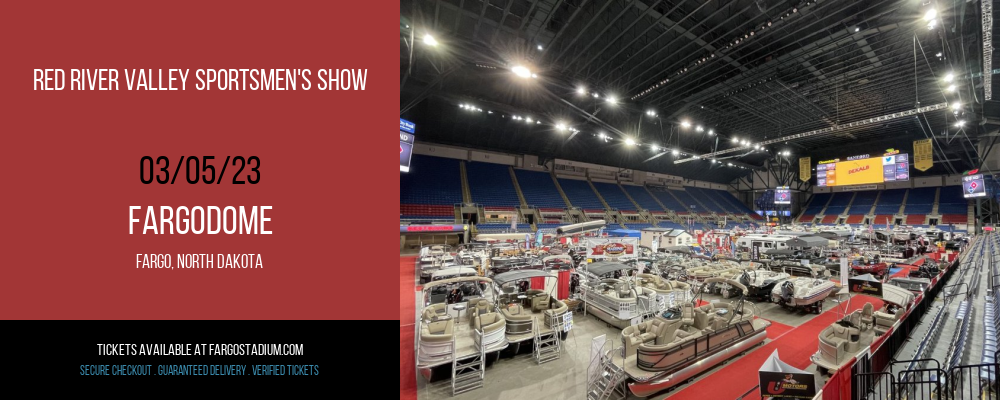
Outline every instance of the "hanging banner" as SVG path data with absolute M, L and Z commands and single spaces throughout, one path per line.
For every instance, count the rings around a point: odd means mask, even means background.
M 799 179 L 804 182 L 811 180 L 811 157 L 803 157 L 799 159 L 799 165 L 800 169 L 799 174 Z
M 587 258 L 595 260 L 622 260 L 637 258 L 636 248 L 638 247 L 638 238 L 586 238 L 585 243 L 587 250 Z
M 925 139 L 923 140 L 917 140 L 913 142 L 914 153 L 913 156 L 913 165 L 915 169 L 922 171 L 927 171 L 933 166 L 933 146 L 932 139 Z

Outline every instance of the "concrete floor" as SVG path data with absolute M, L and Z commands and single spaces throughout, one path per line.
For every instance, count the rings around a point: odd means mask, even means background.
M 574 326 L 563 346 L 563 350 L 560 359 L 540 365 L 536 364 L 530 353 L 517 355 L 512 358 L 502 358 L 486 370 L 484 387 L 453 397 L 450 392 L 450 380 L 428 383 L 418 375 L 418 395 L 420 400 L 445 399 L 516 399 L 520 400 L 537 399 L 585 399 L 587 368 L 589 363 L 591 342 L 594 337 L 607 334 L 607 339 L 620 343 L 620 329 L 610 327 L 602 321 L 592 316 L 584 316 L 581 311 L 574 314 Z M 795 327 L 804 323 L 817 315 L 801 312 L 790 312 L 773 303 L 756 304 L 761 318 Z M 833 296 L 824 301 L 824 311 L 840 306 Z M 693 379 L 692 383 L 727 365 L 723 363 Z M 704 295 L 703 301 L 727 301 L 716 295 Z M 657 400 L 668 398 L 675 390 L 650 397 Z

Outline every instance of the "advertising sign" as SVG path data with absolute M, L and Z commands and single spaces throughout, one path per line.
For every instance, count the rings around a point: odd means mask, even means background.
M 412 133 L 408 133 L 401 130 L 400 133 L 400 172 L 408 172 L 410 167 L 414 139 L 414 135 Z
M 791 204 L 791 192 L 789 186 L 784 186 L 776 188 L 775 193 L 774 204 Z
M 863 294 L 876 297 L 882 297 L 882 282 L 874 279 L 871 280 L 862 278 L 860 279 L 856 278 L 849 279 L 850 292 Z
M 595 260 L 620 260 L 632 258 L 637 258 L 638 238 L 585 238 L 585 244 L 587 251 L 587 258 Z
M 963 194 L 965 198 L 987 197 L 985 181 L 983 174 L 976 174 L 963 177 Z
M 811 180 L 811 157 L 803 157 L 799 159 L 799 164 L 800 168 L 799 173 L 799 179 L 804 182 Z
M 900 154 L 897 150 L 891 149 L 883 156 L 875 158 L 857 158 L 863 156 L 849 156 L 845 162 L 838 159 L 824 161 L 817 165 L 817 186 L 825 187 L 872 184 L 897 181 L 909 181 L 909 154 Z
M 774 351 L 759 369 L 759 385 L 761 398 L 778 399 L 813 399 L 817 393 L 816 379 L 814 374 L 794 367 L 780 360 L 778 356 L 778 350 Z

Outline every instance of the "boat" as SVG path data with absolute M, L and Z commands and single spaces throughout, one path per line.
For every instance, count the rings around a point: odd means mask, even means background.
M 499 274 L 493 277 L 493 281 L 499 294 L 500 313 L 505 320 L 505 332 L 509 346 L 509 351 L 516 354 L 523 345 L 530 345 L 535 336 L 546 336 L 553 332 L 559 334 L 561 340 L 566 338 L 572 326 L 572 313 L 568 313 L 568 308 L 565 302 L 558 300 L 554 294 L 556 277 L 553 273 L 539 270 L 520 270 Z M 550 290 L 530 288 L 525 291 L 519 291 L 522 282 L 531 280 L 534 278 L 544 278 L 545 287 L 550 287 Z
M 569 270 L 575 268 L 575 263 L 572 257 L 568 255 L 562 254 L 557 255 L 551 255 L 546 257 L 541 260 L 543 268 L 544 269 Z
M 423 286 L 420 317 L 417 321 L 419 334 L 417 338 L 417 369 L 422 376 L 429 381 L 434 381 L 450 375 L 453 357 L 458 361 L 472 359 L 483 354 L 494 359 L 499 358 L 499 351 L 504 349 L 509 345 L 505 334 L 505 321 L 494 301 L 492 279 L 476 276 L 447 279 L 430 282 Z
M 738 300 L 729 303 L 720 301 L 697 307 L 689 303 L 622 330 L 620 351 L 613 351 L 611 361 L 624 370 L 629 391 L 636 396 L 646 397 L 684 383 L 689 379 L 747 351 L 765 340 L 770 322 L 757 318 L 750 305 L 740 296 Z M 708 283 L 730 285 L 746 293 L 746 287 L 733 279 L 707 278 Z
M 758 301 L 769 301 L 771 297 L 771 293 L 775 286 L 781 282 L 788 280 L 791 276 L 787 273 L 762 269 L 755 269 L 751 270 L 745 270 L 739 277 L 738 281 L 747 287 L 746 297 Z
M 614 262 L 600 262 L 591 264 L 583 268 L 583 277 L 580 286 L 585 307 L 585 312 L 593 314 L 598 318 L 613 326 L 621 328 L 631 325 L 633 320 L 642 320 L 657 311 L 656 292 L 652 289 L 636 285 L 634 281 L 626 273 L 634 268 L 628 265 Z M 622 278 L 615 278 L 616 274 Z
M 802 309 L 813 312 L 817 314 L 821 313 L 824 299 L 835 289 L 834 283 L 828 280 L 804 277 L 797 277 L 780 283 L 773 288 L 771 294 L 772 302 L 776 303 L 783 307 L 791 309 Z
M 664 309 L 677 306 L 692 301 L 694 297 L 691 285 L 685 282 L 663 279 L 661 276 L 653 274 L 637 274 L 637 280 L 640 286 L 653 290 L 656 294 L 658 303 L 660 303 L 660 309 Z

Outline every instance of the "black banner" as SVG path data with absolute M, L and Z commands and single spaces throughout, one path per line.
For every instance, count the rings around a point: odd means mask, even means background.
M 876 297 L 882 297 L 882 282 L 850 278 L 849 280 L 850 292 L 863 294 Z
M 761 394 L 762 398 L 801 399 L 811 399 L 815 397 L 817 388 L 816 390 L 815 378 L 813 374 L 772 372 L 759 371 L 759 375 Z

